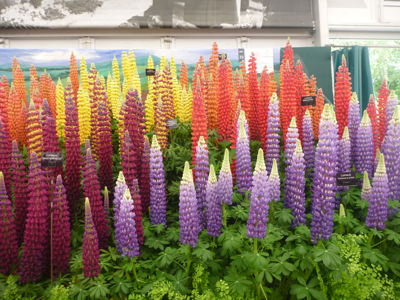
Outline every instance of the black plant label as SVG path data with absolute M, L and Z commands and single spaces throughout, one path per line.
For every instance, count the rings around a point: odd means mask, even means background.
M 176 128 L 178 127 L 177 123 L 177 119 L 170 119 L 166 121 L 166 125 L 167 129 L 171 129 Z
M 64 156 L 62 152 L 55 153 L 47 152 L 42 152 L 41 155 L 41 166 L 47 168 L 63 167 L 63 162 Z
M 245 59 L 245 50 L 243 48 L 239 48 L 238 51 L 238 58 L 239 62 L 244 61 Z
M 303 96 L 305 97 L 301 97 L 301 106 L 316 106 L 316 96 Z
M 146 69 L 146 76 L 154 76 L 156 71 L 155 69 Z
M 350 171 L 348 172 L 338 172 L 336 176 L 336 182 L 337 186 L 345 187 L 346 186 L 356 186 L 357 184 L 356 175 L 354 171 Z

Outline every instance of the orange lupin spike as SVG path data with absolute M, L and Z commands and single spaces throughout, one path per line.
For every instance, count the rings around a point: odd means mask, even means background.
M 207 91 L 208 117 L 208 125 L 209 129 L 216 129 L 218 126 L 218 105 L 217 101 L 216 88 L 215 89 L 213 78 L 211 74 L 210 73 L 210 78 L 209 78 Z
M 188 83 L 188 79 L 187 66 L 183 60 L 182 61 L 180 69 L 180 77 L 179 75 L 180 83 L 182 88 L 186 87 L 187 88 Z
M 16 91 L 17 94 L 20 100 L 25 102 L 26 105 L 27 103 L 27 98 L 25 82 L 24 75 L 22 70 L 18 64 L 16 67 L 14 75 L 14 84 Z
M 264 154 L 267 151 L 266 146 L 267 137 L 268 111 L 270 96 L 271 98 L 268 70 L 266 65 L 261 73 L 260 82 L 260 88 L 259 105 L 258 109 L 259 117 L 259 123 L 260 137 Z
M 22 102 L 18 96 L 15 87 L 12 83 L 11 87 L 7 105 L 8 109 L 7 108 L 9 124 L 10 136 L 10 140 L 19 140 L 18 131 L 18 127 L 19 117 L 21 110 Z
M 217 77 L 218 81 L 217 85 L 218 109 L 218 126 L 219 134 L 222 140 L 228 140 L 231 128 L 232 123 L 231 114 L 231 105 L 233 101 L 231 97 L 230 85 L 228 83 L 228 66 L 224 54 L 223 52 L 221 63 L 218 68 Z
M 34 77 L 36 82 L 38 82 L 38 78 L 37 71 L 34 65 L 35 64 L 31 64 L 30 73 L 30 78 Z
M 4 83 L 4 87 L 6 94 L 7 100 L 9 95 L 10 89 L 10 88 L 8 80 L 6 76 L 4 75 L 3 75 L 2 79 Z
M 42 95 L 41 95 L 39 90 L 37 89 L 36 88 L 33 92 L 33 95 L 32 93 L 31 98 L 34 104 L 36 109 L 40 109 L 39 108 L 41 105 L 42 107 L 43 101 Z
M 292 117 L 295 116 L 295 107 L 292 106 L 295 105 L 295 90 L 293 76 L 293 72 L 290 66 L 289 60 L 286 60 L 286 66 L 282 77 L 280 97 L 281 124 L 283 131 L 284 142 L 286 146 L 286 137 L 287 131 L 291 121 Z
M 214 79 L 217 72 L 218 67 L 219 55 L 218 50 L 218 46 L 216 42 L 214 42 L 212 46 L 212 54 L 210 55 L 209 64 L 209 73 L 212 77 Z
M 22 145 L 26 146 L 27 148 L 27 118 L 28 112 L 25 103 L 22 103 L 21 111 L 20 112 L 19 116 L 18 131 L 19 139 Z
M 382 143 L 384 138 L 386 134 L 386 127 L 387 125 L 386 120 L 387 102 L 389 97 L 390 91 L 387 87 L 387 84 L 386 79 L 383 79 L 382 86 L 381 84 L 378 96 L 378 102 L 377 109 L 378 107 L 379 128 L 379 133 L 378 148 L 381 148 Z
M 319 125 L 322 113 L 323 113 L 324 107 L 324 97 L 322 89 L 320 88 L 318 91 L 316 99 L 316 105 L 314 109 L 313 107 L 312 123 L 314 136 L 316 140 L 318 140 L 319 132 Z
M 270 94 L 272 95 L 277 92 L 277 84 L 275 78 L 274 72 L 270 72 L 269 75 Z

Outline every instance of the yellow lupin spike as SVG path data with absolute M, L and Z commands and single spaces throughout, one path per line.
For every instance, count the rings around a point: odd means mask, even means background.
M 400 123 L 400 119 L 399 106 L 395 106 L 394 112 L 392 118 L 393 119 L 389 122 L 394 122 L 395 126 L 396 125 Z
M 119 65 L 117 60 L 114 54 L 114 58 L 112 64 L 113 77 L 117 80 L 118 86 L 122 85 L 121 84 L 120 77 Z
M 345 212 L 345 210 L 343 204 L 340 204 L 340 212 L 339 216 L 340 218 L 345 217 L 346 217 Z
M 185 87 L 183 87 L 181 95 L 181 100 L 182 106 L 180 114 L 181 123 L 182 122 L 186 123 L 190 121 L 190 111 L 189 113 L 190 108 L 188 94 Z
M 64 137 L 65 137 L 65 133 L 64 129 L 65 125 L 65 107 L 64 92 L 64 88 L 61 82 L 61 80 L 59 77 L 58 82 L 56 88 L 56 108 L 57 114 L 56 118 L 57 124 L 57 134 L 59 138 Z
M 297 128 L 296 121 L 296 117 L 292 117 L 290 125 L 290 128 Z
M 160 148 L 156 135 L 154 134 L 152 139 L 152 143 L 151 148 L 152 148 L 156 149 L 161 150 L 161 146 Z
M 91 112 L 90 105 L 88 97 L 87 92 L 85 92 L 82 86 L 79 87 L 77 98 L 78 117 L 79 123 L 79 130 L 80 140 L 81 144 L 85 143 L 85 139 L 89 137 L 90 135 L 90 122 Z
M 87 91 L 89 87 L 89 83 L 87 67 L 86 62 L 84 57 L 83 56 L 80 62 L 80 77 L 81 85 L 85 91 Z
M 303 152 L 301 144 L 301 141 L 298 139 L 297 138 L 295 153 L 301 153 Z
M 118 104 L 120 97 L 120 90 L 118 86 L 118 84 L 115 78 L 111 78 L 110 86 L 108 88 L 110 91 L 110 95 L 109 99 L 114 118 L 118 120 L 119 111 Z
M 363 176 L 363 190 L 370 191 L 371 189 L 370 181 L 369 180 L 368 174 L 365 170 Z
M 217 179 L 214 166 L 212 163 L 210 166 L 210 170 L 208 178 L 208 182 L 211 184 L 215 184 L 217 183 Z
M 321 118 L 325 120 L 326 121 L 328 121 L 331 117 L 331 113 L 330 106 L 327 102 L 324 106 L 324 109 L 321 115 Z
M 354 92 L 352 93 L 351 102 L 357 104 L 355 103 L 359 103 L 358 98 L 356 92 Z
M 240 122 L 239 125 L 240 123 L 239 128 L 239 139 L 247 139 L 247 135 L 244 127 L 244 123 L 241 119 L 239 122 Z
M 148 132 L 152 130 L 154 126 L 154 106 L 152 97 L 150 93 L 147 96 L 145 103 L 146 123 L 147 130 Z M 149 77 L 151 77 L 150 75 Z
M 199 138 L 198 145 L 202 147 L 204 147 L 204 146 L 206 143 L 203 136 L 200 136 Z
M 361 121 L 360 126 L 369 126 L 370 122 L 370 119 L 368 114 L 366 110 L 365 110 L 363 114 L 363 116 Z
M 109 100 L 111 99 L 112 89 L 112 77 L 110 72 L 108 72 L 107 81 L 106 90 L 107 96 Z
M 227 149 L 225 149 L 223 161 L 221 169 L 221 172 L 227 173 L 231 173 L 229 158 L 229 150 Z
M 271 177 L 275 178 L 279 176 L 277 165 L 276 159 L 274 157 L 273 162 L 273 163 L 270 176 Z
M 164 69 L 166 64 L 166 60 L 164 56 L 165 55 L 162 55 L 160 61 L 160 71 Z
M 264 156 L 262 148 L 261 147 L 258 151 L 257 159 L 254 173 L 255 172 L 265 171 L 266 169 L 265 163 Z

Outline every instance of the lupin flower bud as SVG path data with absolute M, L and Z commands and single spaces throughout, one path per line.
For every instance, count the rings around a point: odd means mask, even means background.
M 189 164 L 186 160 L 185 164 L 184 171 L 180 187 L 179 208 L 179 220 L 181 228 L 180 233 L 180 242 L 185 245 L 187 244 L 193 246 L 191 247 L 196 247 L 198 240 L 198 236 L 200 229 L 196 196 L 192 175 L 192 172 L 189 167 Z
M 41 274 L 44 273 L 49 262 L 50 237 L 49 230 L 49 198 L 47 181 L 45 175 L 45 171 L 41 169 L 37 155 L 34 151 L 30 156 L 29 177 L 28 191 L 29 193 L 29 204 L 24 235 L 24 249 L 21 260 L 20 276 L 20 282 L 27 283 L 38 280 Z
M 106 222 L 104 212 L 101 196 L 101 192 L 96 168 L 96 164 L 93 158 L 92 154 L 91 149 L 88 149 L 86 155 L 86 163 L 84 168 L 83 177 L 84 194 L 86 198 L 90 199 L 91 206 L 91 211 L 93 215 L 93 220 L 99 240 L 99 245 L 101 249 L 105 249 L 109 246 L 107 245 L 108 239 L 108 227 L 106 226 Z
M 196 190 L 198 210 L 199 223 L 200 227 L 200 231 L 206 227 L 206 194 L 207 178 L 209 171 L 209 162 L 207 146 L 206 142 L 202 136 L 200 136 L 196 149 L 196 164 L 195 168 L 196 182 Z
M 125 192 L 125 190 L 129 188 L 126 184 L 125 178 L 122 171 L 120 171 L 116 183 L 114 195 L 114 209 L 113 207 L 114 215 L 114 219 L 116 223 L 118 220 L 121 202 Z M 118 244 L 117 246 L 117 250 L 121 252 L 122 252 L 122 250 L 118 248 Z
M 218 237 L 221 233 L 222 221 L 222 202 L 219 196 L 218 189 L 218 183 L 214 168 L 214 164 L 210 166 L 210 171 L 207 183 L 206 194 L 207 212 L 207 232 L 209 235 Z
M 272 201 L 280 201 L 281 192 L 280 187 L 280 179 L 278 171 L 276 159 L 273 159 L 273 163 L 271 171 L 268 182 L 271 202 Z
M 158 143 L 156 134 L 153 137 L 152 146 L 150 150 L 150 216 L 150 220 L 152 225 L 156 225 L 163 224 L 167 227 L 166 213 L 166 206 L 165 181 L 165 177 L 164 168 L 161 149 Z
M 268 213 L 269 207 L 268 203 L 271 201 L 270 196 L 268 183 L 268 176 L 265 165 L 263 152 L 261 147 L 258 152 L 257 161 L 252 181 L 251 197 L 251 201 L 249 217 L 247 224 L 247 237 L 252 238 L 256 238 L 263 239 L 266 235 L 266 228 L 268 220 Z
M 83 239 L 82 253 L 82 258 L 84 277 L 91 278 L 98 277 L 100 273 L 100 258 L 99 243 L 96 228 L 93 223 L 90 204 L 88 198 L 86 198 L 85 205 L 85 231 Z
M 374 147 L 372 129 L 371 122 L 369 118 L 368 114 L 365 110 L 357 135 L 357 147 L 356 166 L 356 170 L 358 173 L 362 173 L 366 170 L 370 178 L 372 175 L 374 159 Z
M 388 198 L 389 194 L 388 179 L 386 172 L 385 162 L 384 155 L 381 153 L 379 163 L 377 169 L 375 173 L 371 191 L 371 197 L 369 201 L 369 205 L 368 212 L 366 219 L 366 226 L 378 230 L 376 228 L 385 229 L 385 224 L 383 224 L 387 221 L 388 213 Z
M 313 243 L 317 243 L 317 241 L 323 239 L 328 240 L 332 234 L 334 207 L 335 203 L 336 179 L 338 156 L 336 146 L 338 143 L 338 136 L 337 125 L 329 104 L 326 104 L 320 121 L 319 130 L 319 140 L 316 151 L 314 175 L 314 183 L 312 191 L 312 200 L 311 211 L 312 215 L 311 228 L 311 234 Z
M 137 234 L 135 225 L 135 210 L 133 200 L 130 193 L 129 189 L 125 189 L 124 195 L 120 204 L 120 208 L 119 217 L 115 224 L 115 235 L 117 246 L 118 251 L 122 253 L 121 256 L 123 257 L 127 256 L 132 259 L 135 256 L 139 256 L 140 252 Z
M 362 201 L 365 200 L 369 202 L 371 195 L 371 188 L 370 181 L 368 175 L 368 174 L 365 170 L 364 172 L 363 183 L 361 195 L 361 199 Z
M 236 162 L 237 184 L 238 192 L 244 195 L 245 191 L 249 191 L 251 188 L 251 164 L 250 149 L 250 145 L 248 137 L 246 134 L 243 121 L 239 121 L 240 127 L 238 138 L 237 137 Z
M 339 217 L 341 218 L 346 217 L 345 210 L 345 209 L 343 205 L 344 204 L 340 204 Z
M 280 133 L 280 119 L 279 104 L 279 100 L 276 94 L 277 93 L 273 93 L 271 99 L 269 103 L 268 115 L 267 134 L 267 145 L 266 158 L 265 156 L 267 171 L 269 172 L 271 171 L 274 158 L 279 165 L 280 144 L 279 139 L 280 141 L 279 131 Z
M 63 184 L 61 175 L 58 175 L 55 188 L 53 202 L 53 264 L 54 268 L 53 271 L 54 276 L 58 276 L 60 271 L 63 275 L 69 273 L 70 247 L 71 236 L 69 218 L 69 213 L 67 203 L 66 190 Z
M 4 180 L 4 176 L 2 172 L 0 172 L 0 216 L 1 214 L 0 223 L 0 254 L 1 258 L 0 265 L 0 273 L 7 276 L 9 275 L 12 268 L 12 264 L 18 267 L 19 260 L 18 257 L 18 245 L 15 225 L 14 222 L 12 209 L 13 209 L 12 204 L 8 197 L 6 189 Z
M 299 138 L 298 130 L 296 124 L 296 119 L 297 118 L 293 117 L 289 126 L 288 130 L 287 130 L 285 151 L 286 163 L 290 165 L 291 158 L 295 150 L 296 146 L 297 139 Z
M 218 184 L 218 190 L 223 203 L 228 203 L 226 204 L 232 205 L 233 186 L 231 169 L 230 168 L 229 157 L 229 153 L 228 149 L 225 149 L 224 157 L 222 165 L 220 172 Z
M 339 143 L 340 147 L 340 156 L 339 154 L 340 160 L 340 165 L 339 169 L 343 172 L 346 172 L 350 170 L 351 166 L 351 159 L 350 155 L 351 151 L 351 144 L 348 127 L 346 126 L 344 130 L 342 138 Z
M 374 162 L 374 167 L 373 171 L 375 174 L 378 165 L 379 163 L 380 156 L 381 152 L 379 148 L 378 147 L 376 154 Z
M 400 160 L 399 156 L 400 150 L 400 119 L 399 106 L 396 106 L 391 120 L 389 123 L 386 136 L 382 148 L 382 152 L 385 156 L 387 171 L 389 182 L 389 199 L 395 200 L 399 198 L 400 194 L 400 175 L 399 168 Z
M 291 160 L 291 163 L 287 170 L 285 182 L 285 199 L 287 202 L 287 207 L 292 209 L 293 214 L 295 218 L 292 222 L 292 228 L 301 225 L 305 225 L 306 221 L 305 206 L 305 195 L 304 191 L 305 187 L 305 161 L 303 152 L 300 140 L 297 140 L 296 144 L 296 148 Z

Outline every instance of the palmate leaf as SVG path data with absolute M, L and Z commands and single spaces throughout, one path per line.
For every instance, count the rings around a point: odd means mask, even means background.
M 386 228 L 384 232 L 387 236 L 387 238 L 389 241 L 393 240 L 398 246 L 400 243 L 400 234 L 399 234 L 394 231 L 387 229 Z
M 176 255 L 176 250 L 169 247 L 168 247 L 163 251 L 162 251 L 156 261 L 158 261 L 161 267 L 163 267 L 167 265 L 169 265 L 174 261 L 175 253 Z
M 337 266 L 341 264 L 341 258 L 338 254 L 340 250 L 339 249 L 338 247 L 332 244 L 327 247 L 329 248 L 316 248 L 313 253 L 314 253 L 314 257 L 316 262 L 323 261 L 324 265 L 328 267 L 332 267 Z
M 272 273 L 278 275 L 283 274 L 287 276 L 296 269 L 294 265 L 286 261 L 290 258 L 291 253 L 284 253 L 283 256 L 276 258 L 271 258 L 271 269 Z
M 153 237 L 149 237 L 151 238 L 146 239 L 145 245 L 149 246 L 151 248 L 157 249 L 164 250 L 164 245 L 169 244 L 169 242 L 167 241 L 165 241 L 159 238 Z
M 363 258 L 365 258 L 371 261 L 372 264 L 376 264 L 377 262 L 381 265 L 385 265 L 389 259 L 384 255 L 380 252 L 380 250 L 375 248 L 361 247 L 362 253 Z
M 240 274 L 234 273 L 224 277 L 225 280 L 228 284 L 232 293 L 236 292 L 236 291 L 242 296 L 244 296 L 245 292 L 248 290 L 249 286 L 253 284 L 253 282 L 247 279 L 247 275 L 238 273 Z M 235 271 L 235 267 L 230 270 Z
M 234 255 L 236 256 L 231 256 L 231 266 L 236 267 L 239 269 L 244 269 L 248 268 L 247 259 L 246 260 L 246 255 L 241 253 L 242 254 Z
M 248 252 L 250 253 L 246 253 L 246 258 L 249 264 L 249 265 L 253 267 L 253 269 L 265 268 L 268 264 L 268 259 L 265 257 L 269 256 L 269 254 L 265 252 L 256 253 Z
M 100 275 L 97 279 L 93 281 L 93 285 L 89 290 L 90 297 L 93 299 L 98 299 L 106 297 L 110 292 L 108 288 L 109 284 L 105 283 L 105 282 L 104 278 Z
M 307 298 L 307 300 L 315 299 L 320 300 L 324 300 L 326 299 L 324 295 L 321 292 L 314 288 L 318 283 L 318 279 L 314 277 L 310 281 L 308 285 L 307 285 L 303 277 L 298 277 L 298 282 L 299 280 L 300 285 L 296 284 L 293 284 L 291 288 L 290 293 L 292 295 L 296 295 L 297 299 L 300 299 Z
M 188 279 L 186 276 L 185 272 L 184 272 L 181 270 L 180 270 L 173 276 L 168 274 L 166 275 L 167 277 L 171 282 L 173 287 L 178 291 L 183 294 L 186 294 L 191 291 L 185 286 Z
M 79 282 L 78 284 L 72 284 L 71 287 L 70 292 L 70 296 L 74 297 L 74 299 L 83 300 L 87 297 L 88 292 L 83 282 Z
M 241 219 L 243 221 L 247 220 L 248 218 L 248 214 L 245 210 L 241 205 L 239 205 L 232 208 L 234 217 Z
M 274 215 L 277 220 L 282 223 L 286 223 L 291 224 L 292 220 L 294 217 L 291 209 L 279 209 L 281 210 L 277 210 Z
M 133 287 L 132 282 L 132 281 L 123 278 L 119 278 L 118 276 L 115 276 L 111 285 L 111 294 L 114 295 L 118 294 L 120 296 L 118 297 L 123 297 L 125 295 L 129 294 L 129 290 Z
M 213 251 L 207 250 L 209 248 L 209 244 L 206 244 L 199 242 L 196 247 L 192 254 L 202 259 L 204 260 L 202 261 L 212 260 L 214 255 Z
M 180 237 L 180 228 L 174 227 L 169 227 L 165 234 L 167 240 L 171 241 L 175 241 L 175 242 L 179 241 Z

